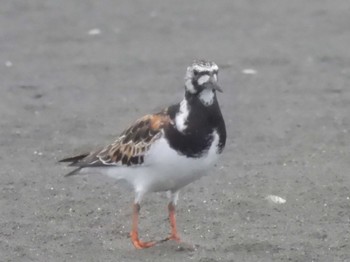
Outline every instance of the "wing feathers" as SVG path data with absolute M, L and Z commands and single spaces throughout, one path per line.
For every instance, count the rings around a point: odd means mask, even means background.
M 84 154 L 60 160 L 60 162 L 71 162 L 71 166 L 79 166 L 79 168 L 66 175 L 72 175 L 79 171 L 80 168 L 92 166 L 128 165 L 126 166 L 135 165 L 139 165 L 144 163 L 144 156 L 150 148 L 153 142 L 154 142 L 162 136 L 163 127 L 172 124 L 172 122 L 166 110 L 160 113 L 152 115 L 146 115 L 138 120 L 121 134 L 113 143 L 100 150 L 88 154 Z

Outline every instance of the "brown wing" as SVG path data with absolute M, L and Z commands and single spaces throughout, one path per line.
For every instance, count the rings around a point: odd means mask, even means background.
M 70 166 L 89 167 L 105 166 L 116 165 L 139 165 L 143 163 L 145 154 L 149 149 L 154 141 L 160 138 L 162 134 L 162 129 L 167 125 L 171 124 L 171 119 L 164 111 L 162 113 L 144 116 L 138 120 L 121 134 L 113 143 L 105 147 L 101 150 L 95 151 L 87 155 L 86 154 L 61 160 L 61 162 L 72 162 Z

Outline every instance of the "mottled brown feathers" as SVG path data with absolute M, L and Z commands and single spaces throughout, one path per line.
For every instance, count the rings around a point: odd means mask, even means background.
M 144 156 L 151 146 L 153 142 L 160 138 L 162 134 L 162 129 L 167 125 L 171 124 L 170 118 L 166 113 L 166 109 L 164 111 L 158 114 L 144 116 L 138 120 L 121 134 L 113 143 L 105 147 L 101 150 L 96 151 L 89 154 L 86 154 L 61 160 L 63 162 L 72 162 L 71 166 L 78 166 L 82 167 L 93 166 L 120 165 L 141 165 L 144 161 Z

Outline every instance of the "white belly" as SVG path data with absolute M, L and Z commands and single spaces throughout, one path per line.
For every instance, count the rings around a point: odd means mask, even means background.
M 124 179 L 133 185 L 136 192 L 165 191 L 175 191 L 201 177 L 206 174 L 206 172 L 215 162 L 217 160 L 218 152 L 219 137 L 216 131 L 213 134 L 214 138 L 212 144 L 207 153 L 200 158 L 190 158 L 179 154 L 169 146 L 168 142 L 163 137 L 156 141 L 145 156 L 144 164 L 140 166 L 128 167 L 123 166 L 91 169 L 89 170 L 106 174 L 111 177 L 118 179 Z

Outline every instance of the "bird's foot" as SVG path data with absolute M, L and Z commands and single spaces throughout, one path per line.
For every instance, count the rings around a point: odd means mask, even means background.
M 180 242 L 180 237 L 179 236 L 175 234 L 172 234 L 166 238 L 162 240 L 161 241 L 161 242 L 165 242 L 171 240 L 175 240 L 176 242 Z
M 132 232 L 131 234 L 131 238 L 132 244 L 133 244 L 135 248 L 140 249 L 150 248 L 151 247 L 157 244 L 157 242 L 153 241 L 144 242 L 140 240 L 139 241 L 138 235 Z
M 158 242 L 151 241 L 147 242 L 143 242 L 139 240 L 135 240 L 137 241 L 132 241 L 133 244 L 135 248 L 139 249 L 143 249 L 152 247 Z

